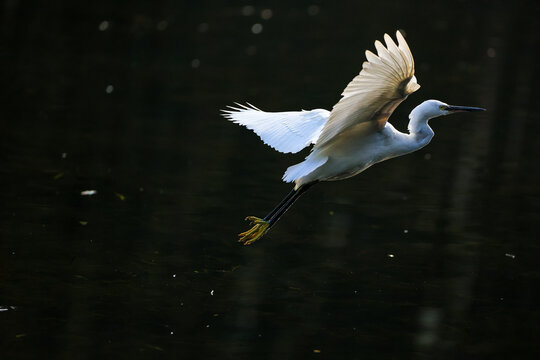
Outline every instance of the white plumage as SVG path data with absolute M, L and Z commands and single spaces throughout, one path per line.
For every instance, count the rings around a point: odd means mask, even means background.
M 282 178 L 287 182 L 293 182 L 305 177 L 327 162 L 330 157 L 325 154 L 319 154 L 322 147 L 331 143 L 339 134 L 349 132 L 353 126 L 355 134 L 365 137 L 382 129 L 394 109 L 411 93 L 419 88 L 414 75 L 414 61 L 408 45 L 399 31 L 396 34 L 399 46 L 385 33 L 386 47 L 378 41 L 374 42 L 378 55 L 365 51 L 368 61 L 364 62 L 362 70 L 348 85 L 343 92 L 341 100 L 334 106 L 331 112 L 323 109 L 316 109 L 309 111 L 265 112 L 250 104 L 245 105 L 229 106 L 227 110 L 222 110 L 224 117 L 253 131 L 262 139 L 264 143 L 281 152 L 288 153 L 295 153 L 310 145 L 315 144 L 311 154 L 302 163 L 289 167 Z M 297 182 L 297 188 L 302 183 Z
M 379 40 L 375 42 L 378 56 L 367 50 L 366 54 L 367 61 L 363 63 L 362 70 L 346 87 L 339 102 L 333 107 L 329 120 L 325 126 L 319 139 L 318 145 L 325 143 L 349 127 L 359 123 L 366 122 L 374 123 L 375 130 L 382 128 L 395 108 L 409 95 L 420 88 L 414 76 L 414 61 L 408 45 L 399 30 L 396 34 L 399 46 L 396 45 L 389 35 L 385 34 L 384 38 L 387 45 L 386 49 Z
M 310 174 L 323 165 L 328 161 L 328 157 L 324 156 L 319 156 L 313 151 L 306 159 L 306 160 L 298 164 L 288 167 L 283 176 L 282 179 L 285 182 L 290 183 Z
M 295 153 L 314 143 L 310 153 L 303 162 L 289 167 L 283 176 L 284 182 L 295 182 L 295 188 L 266 218 L 247 217 L 255 225 L 248 231 L 240 234 L 240 241 L 249 244 L 261 237 L 294 202 L 297 198 L 313 184 L 319 181 L 339 180 L 353 176 L 379 162 L 415 151 L 427 145 L 431 140 L 434 134 L 428 123 L 431 118 L 463 111 L 481 111 L 485 109 L 449 105 L 437 100 L 428 100 L 416 107 L 409 116 L 408 133 L 399 132 L 388 121 L 395 108 L 412 93 L 420 88 L 414 75 L 414 60 L 406 41 L 398 30 L 396 34 L 398 45 L 388 35 L 384 35 L 386 46 L 376 40 L 377 55 L 368 51 L 360 73 L 347 85 L 339 101 L 330 112 L 323 109 L 294 112 L 265 112 L 249 104 L 230 107 L 222 112 L 225 117 L 254 131 L 264 142 L 278 151 Z
M 235 123 L 246 126 L 249 129 L 254 131 L 262 140 L 266 144 L 278 151 L 285 153 L 296 153 L 308 146 L 316 142 L 329 116 L 329 111 L 322 109 L 317 109 L 309 111 L 273 112 L 265 112 L 248 103 L 247 107 L 238 103 L 236 107 L 228 106 L 228 110 L 223 110 L 223 116 Z

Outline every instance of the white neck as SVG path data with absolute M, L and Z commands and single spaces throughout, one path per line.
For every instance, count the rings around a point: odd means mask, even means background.
M 428 124 L 430 117 L 423 112 L 419 105 L 410 113 L 409 117 L 410 121 L 409 120 L 408 128 L 410 135 L 420 148 L 428 144 L 431 140 L 434 135 L 433 131 Z

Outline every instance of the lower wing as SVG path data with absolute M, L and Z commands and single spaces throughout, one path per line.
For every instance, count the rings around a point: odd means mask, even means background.
M 322 109 L 315 109 L 310 111 L 278 112 L 266 112 L 261 110 L 250 104 L 246 105 L 236 104 L 236 107 L 230 106 L 222 111 L 222 115 L 229 120 L 235 123 L 242 125 L 255 132 L 262 140 L 266 144 L 278 151 L 285 153 L 295 153 L 316 142 L 324 126 L 328 120 L 329 115 L 329 111 Z

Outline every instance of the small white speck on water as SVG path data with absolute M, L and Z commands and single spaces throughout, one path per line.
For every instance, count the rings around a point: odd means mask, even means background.
M 110 25 L 108 21 L 103 21 L 99 24 L 98 29 L 101 31 L 105 31 L 109 28 L 109 24 Z
M 108 85 L 105 90 L 105 91 L 107 94 L 111 94 L 114 90 L 114 86 L 112 85 Z
M 408 229 L 404 229 L 403 232 L 405 234 L 406 234 L 410 231 Z
M 515 259 L 516 257 L 515 255 L 510 253 L 506 253 L 505 256 L 510 258 Z
M 173 274 L 172 277 L 175 278 L 176 278 L 176 274 Z
M 251 30 L 253 34 L 259 34 L 261 33 L 263 29 L 263 25 L 259 23 L 256 23 L 252 25 Z
M 393 254 L 388 254 L 387 256 L 390 258 L 394 258 L 396 256 Z
M 215 295 L 214 294 L 214 290 L 211 290 L 210 293 L 211 296 Z
M 85 191 L 81 191 L 80 195 L 85 196 L 91 196 L 97 194 L 97 190 L 83 190 Z

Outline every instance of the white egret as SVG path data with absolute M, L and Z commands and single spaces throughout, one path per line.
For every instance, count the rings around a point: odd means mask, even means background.
M 420 87 L 414 75 L 414 59 L 402 34 L 397 31 L 397 45 L 388 34 L 384 35 L 386 47 L 379 41 L 375 42 L 377 56 L 368 50 L 361 71 L 346 87 L 341 98 L 331 111 L 316 109 L 309 111 L 277 112 L 265 112 L 248 103 L 223 110 L 223 116 L 254 131 L 266 144 L 283 153 L 295 153 L 313 144 L 311 151 L 304 161 L 288 168 L 283 176 L 284 182 L 294 182 L 295 186 L 282 202 L 263 219 L 253 216 L 246 217 L 253 226 L 250 230 L 239 234 L 239 242 L 249 245 L 264 235 L 303 193 L 314 184 L 320 181 L 342 180 L 358 174 L 376 163 L 419 150 L 430 142 L 434 134 L 428 123 L 431 118 L 466 111 L 485 111 L 481 108 L 449 105 L 437 100 L 427 100 L 413 109 L 409 116 L 408 133 L 399 132 L 388 122 L 388 118 L 399 104 Z

